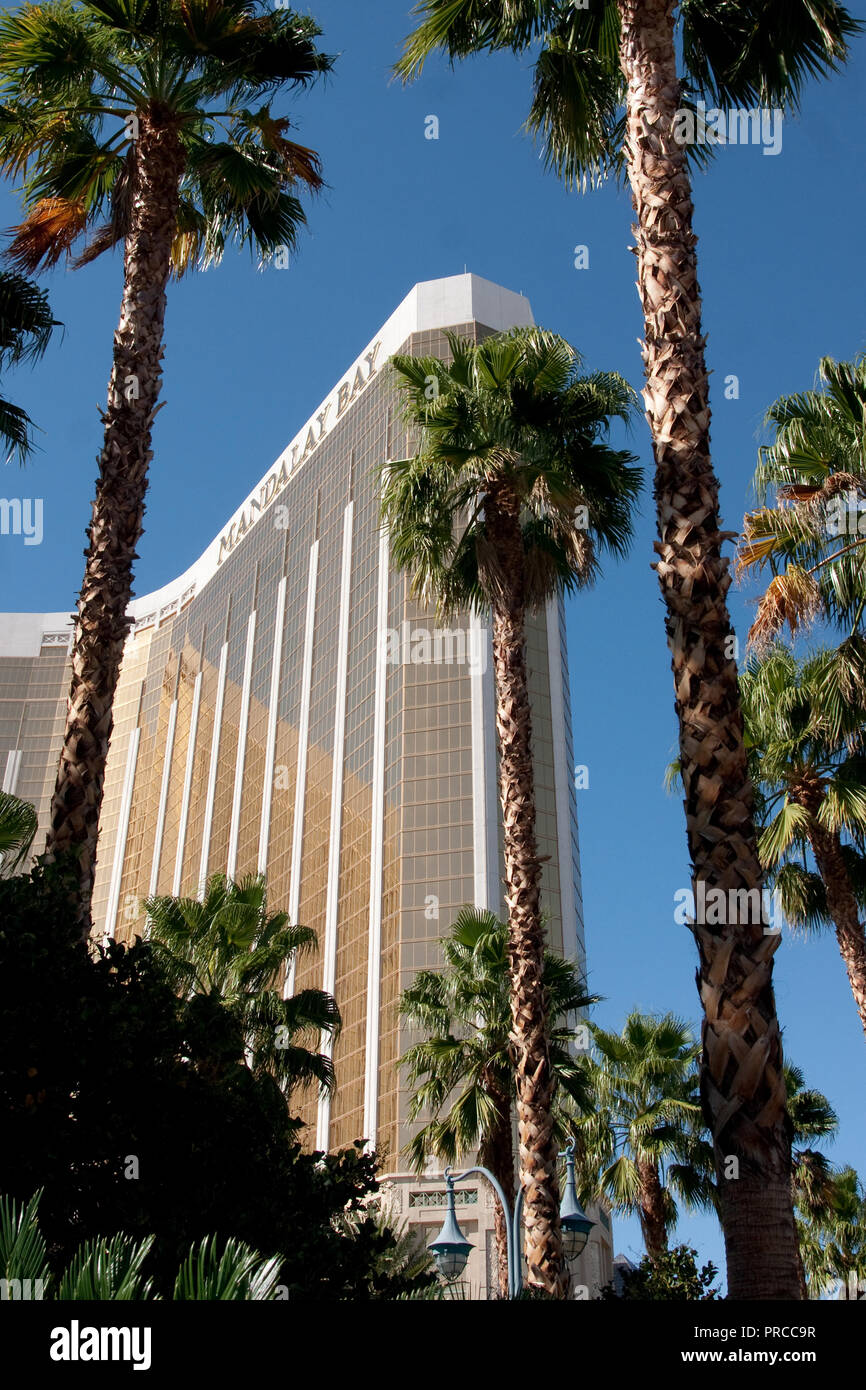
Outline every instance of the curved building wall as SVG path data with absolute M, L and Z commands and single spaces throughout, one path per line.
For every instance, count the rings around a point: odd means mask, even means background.
M 405 576 L 393 571 L 379 523 L 377 467 L 409 448 L 384 366 L 393 351 L 446 355 L 445 326 L 474 337 L 532 319 L 526 299 L 468 275 L 416 286 L 199 561 L 157 593 L 135 601 L 118 691 L 106 782 L 93 907 L 98 929 L 127 938 L 146 931 L 142 900 L 148 893 L 196 895 L 208 874 L 267 872 L 270 903 L 316 931 L 320 949 L 298 961 L 289 987 L 322 986 L 336 995 L 344 1021 L 333 1055 L 339 1084 L 332 1099 L 302 1098 L 311 1143 L 326 1149 L 368 1138 L 385 1151 L 404 1215 L 423 1225 L 427 1184 L 407 1177 L 401 1151 L 410 1134 L 397 1060 L 409 1040 L 397 1017 L 397 996 L 418 969 L 440 963 L 438 943 L 461 906 L 472 901 L 502 913 L 501 821 L 496 784 L 493 682 L 489 632 L 475 619 L 454 620 L 447 631 L 410 599 Z M 583 941 L 563 613 L 556 603 L 531 622 L 528 638 L 540 849 L 544 856 L 543 899 L 552 945 L 583 960 Z M 47 812 L 62 723 L 66 628 L 55 614 L 53 646 L 35 645 L 41 615 L 29 615 L 29 655 L 11 616 L 0 622 L 0 672 L 7 675 L 6 703 L 0 706 L 0 755 L 26 748 L 17 792 L 39 793 L 40 812 Z M 490 1219 L 479 1217 L 482 1243 L 470 1279 L 488 1281 Z M 37 730 L 32 702 L 38 687 L 45 705 Z

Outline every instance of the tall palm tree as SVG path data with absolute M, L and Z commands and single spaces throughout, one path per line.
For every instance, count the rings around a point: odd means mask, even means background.
M 816 928 L 832 924 L 862 1025 L 866 1032 L 866 933 L 860 917 L 866 843 L 866 757 L 864 753 L 866 694 L 866 644 L 858 638 L 837 649 L 822 650 L 801 661 L 779 642 L 763 658 L 752 658 L 742 674 L 741 687 L 751 765 L 763 824 L 759 844 L 763 864 L 774 875 L 785 915 L 795 926 Z M 807 854 L 813 857 L 817 875 L 808 867 Z
M 602 372 L 580 379 L 578 354 L 561 338 L 535 327 L 491 336 L 478 345 L 450 334 L 451 364 L 433 357 L 393 359 L 397 383 L 404 397 L 407 422 L 419 432 L 418 452 L 412 457 L 384 465 L 383 515 L 391 531 L 394 562 L 410 572 L 414 594 L 448 614 L 467 608 L 492 613 L 500 798 L 503 810 L 506 899 L 508 906 L 513 1058 L 516 1069 L 520 1180 L 525 1193 L 528 1282 L 553 1294 L 564 1293 L 567 1283 L 559 1230 L 555 1140 L 551 1110 L 554 1082 L 545 1023 L 544 953 L 525 642 L 525 617 L 559 591 L 586 585 L 597 571 L 599 547 L 621 554 L 631 535 L 631 509 L 642 476 L 628 453 L 612 449 L 606 439 L 610 418 L 631 416 L 633 393 L 622 377 Z
M 256 1074 L 271 1074 L 288 1099 L 295 1087 L 317 1083 L 322 1092 L 332 1091 L 335 1083 L 332 1060 L 304 1045 L 324 1033 L 336 1037 L 342 1019 L 333 996 L 312 987 L 285 999 L 277 984 L 294 952 L 305 954 L 317 948 L 313 929 L 289 924 L 286 912 L 269 912 L 265 876 L 250 876 L 234 882 L 217 873 L 208 880 L 202 900 L 167 896 L 151 896 L 143 903 L 150 921 L 149 938 L 165 966 L 167 979 L 181 997 L 203 1001 L 205 1022 L 217 1018 L 214 1005 L 227 1012 L 239 1027 L 245 1042 L 249 1065 Z M 214 1055 L 219 1065 L 221 1039 L 214 1028 Z
M 488 911 L 466 906 L 457 914 L 448 936 L 442 940 L 443 968 L 419 971 L 400 997 L 400 1014 L 410 1026 L 424 1034 L 400 1059 L 412 1091 L 409 1114 L 411 1122 L 428 1115 L 406 1148 L 414 1169 L 420 1173 L 431 1156 L 453 1166 L 477 1149 L 478 1159 L 498 1180 L 511 1208 L 515 1197 L 515 1160 L 512 1121 L 516 1096 L 515 1077 L 510 1054 L 511 1015 L 508 967 L 508 925 Z M 585 1072 L 574 1052 L 581 1036 L 578 1014 L 599 999 L 588 993 L 573 964 L 549 949 L 544 954 L 543 982 L 547 995 L 550 1062 L 556 1082 L 553 1117 L 556 1145 L 568 1138 L 571 1113 L 562 1113 L 561 1098 L 568 1095 L 578 1114 L 592 1105 Z M 500 1294 L 508 1296 L 507 1238 L 504 1217 L 498 1203 L 494 1212 Z
M 710 445 L 710 408 L 688 158 L 708 154 L 707 147 L 684 143 L 681 114 L 701 96 L 714 106 L 797 107 L 805 79 L 834 71 L 847 59 L 847 40 L 861 27 L 836 0 L 725 0 L 602 0 L 580 8 L 567 0 L 418 0 L 414 12 L 420 18 L 397 69 L 406 80 L 419 72 L 430 53 L 443 50 L 452 61 L 485 50 L 531 51 L 535 57 L 533 95 L 528 124 L 540 142 L 545 160 L 569 186 L 600 181 L 612 172 L 626 172 L 636 215 L 638 286 L 644 317 L 645 401 L 655 449 L 659 561 L 656 567 L 666 608 L 680 738 L 688 844 L 695 881 L 728 893 L 760 887 L 761 877 L 739 701 L 734 642 L 726 598 L 730 580 Z M 703 1097 L 714 1133 L 731 1293 L 736 1298 L 798 1298 L 796 1244 L 790 1200 L 790 1139 L 784 1113 L 781 1040 L 772 985 L 772 954 L 779 941 L 752 923 L 732 922 L 719 927 L 695 926 L 704 1021 Z M 728 1155 L 738 1157 L 739 1180 L 726 1178 Z
M 38 817 L 35 807 L 30 803 L 5 792 L 0 792 L 0 865 L 5 873 L 13 871 L 27 858 L 38 829 Z
M 761 650 L 773 642 L 787 623 L 793 635 L 819 617 L 850 633 L 861 631 L 866 594 L 866 353 L 849 362 L 821 359 L 817 388 L 780 397 L 769 409 L 764 423 L 773 429 L 772 442 L 761 447 L 753 485 L 761 505 L 747 515 L 737 563 L 741 577 L 770 570 L 773 576 L 760 599 L 749 637 L 752 644 Z
M 713 1208 L 716 1200 L 712 1146 L 704 1136 L 700 1097 L 698 1063 L 700 1048 L 687 1024 L 671 1015 L 653 1016 L 633 1010 L 618 1034 L 590 1024 L 596 1054 L 588 1061 L 588 1087 L 595 1100 L 595 1109 L 575 1121 L 578 1159 L 577 1172 L 582 1199 L 608 1202 L 617 1213 L 638 1215 L 648 1255 L 653 1259 L 668 1249 L 668 1235 L 678 1220 L 677 1197 L 691 1210 Z
M 60 325 L 53 318 L 46 292 L 24 277 L 13 272 L 0 270 L 0 370 L 26 362 L 33 362 L 44 354 L 54 328 Z M 7 463 L 13 455 L 23 464 L 33 450 L 32 421 L 23 409 L 0 397 L 0 440 L 7 451 Z
M 22 271 L 55 264 L 87 236 L 78 266 L 123 243 L 124 283 L 104 420 L 104 434 L 72 655 L 72 680 L 65 734 L 52 804 L 48 851 L 78 850 L 82 923 L 86 935 L 113 702 L 125 637 L 136 547 L 142 531 L 153 422 L 159 403 L 167 283 L 170 275 L 219 261 L 227 241 L 246 243 L 265 260 L 278 250 L 288 254 L 306 217 L 296 192 L 322 185 L 316 153 L 288 139 L 289 120 L 271 112 L 271 98 L 286 89 L 307 86 L 332 64 L 314 45 L 319 32 L 312 19 L 250 0 L 48 0 L 4 12 L 0 20 L 0 169 L 22 180 L 26 219 L 16 230 L 7 256 Z

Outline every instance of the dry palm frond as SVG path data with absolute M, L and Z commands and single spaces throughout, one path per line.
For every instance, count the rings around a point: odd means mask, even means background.
M 784 573 L 775 577 L 758 603 L 757 614 L 748 634 L 747 642 L 749 646 L 759 651 L 766 649 L 787 623 L 793 637 L 799 627 L 806 625 L 816 617 L 821 608 L 821 597 L 819 588 L 813 577 L 799 566 L 791 565 Z
M 7 261 L 18 270 L 32 274 L 41 267 L 49 268 L 57 264 L 64 254 L 68 255 L 74 243 L 86 227 L 87 214 L 83 203 L 55 197 L 40 200 L 29 212 L 24 222 L 10 229 L 12 239 L 5 254 Z

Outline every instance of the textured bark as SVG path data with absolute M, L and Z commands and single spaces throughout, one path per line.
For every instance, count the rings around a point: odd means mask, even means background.
M 524 1196 L 524 1230 L 529 1285 L 564 1298 L 570 1284 L 560 1236 L 557 1152 L 551 1116 L 554 1076 L 549 1054 L 543 969 L 544 937 L 540 914 L 540 866 L 536 845 L 530 709 L 526 669 L 524 555 L 517 502 L 504 493 L 488 494 L 485 504 L 486 531 L 502 577 L 493 604 L 493 646 L 501 803 L 503 808 L 505 877 L 509 922 L 509 961 L 512 1022 L 511 1045 L 516 1077 L 520 1180 Z
M 499 1109 L 499 1120 L 489 1128 L 485 1140 L 479 1150 L 479 1162 L 490 1169 L 501 1185 L 510 1209 L 514 1209 L 515 1189 L 511 1114 L 506 1097 L 494 1096 Z M 501 1298 L 508 1298 L 508 1244 L 505 1218 L 497 1199 L 495 1203 L 494 1230 L 497 1254 L 497 1266 Z
M 811 824 L 808 833 L 818 872 L 825 887 L 828 911 L 833 923 L 838 944 L 863 1029 L 866 1034 L 866 938 L 843 855 L 840 835 L 822 828 L 817 818 L 824 792 L 820 785 L 806 784 L 792 788 L 792 799 L 800 803 L 810 812 Z
M 621 0 L 621 64 L 627 83 L 627 161 L 637 223 L 638 286 L 644 313 L 645 400 L 656 460 L 655 494 L 659 534 L 657 571 L 667 612 L 666 627 L 672 658 L 687 831 L 695 884 L 728 892 L 762 886 L 745 752 L 731 624 L 725 599 L 730 582 L 709 443 L 710 412 L 690 184 L 684 150 L 674 138 L 674 116 L 681 102 L 674 43 L 674 0 Z M 702 1077 L 704 1108 L 713 1136 L 722 1202 L 730 1297 L 798 1299 L 797 1252 L 790 1189 L 790 1127 L 786 1116 L 781 1041 L 772 986 L 772 959 L 779 937 L 764 934 L 761 923 L 727 922 L 720 926 L 695 925 L 700 961 L 698 984 L 704 1009 Z M 776 1226 L 752 1219 L 759 1191 Z M 736 1157 L 739 1178 L 727 1177 L 726 1157 Z M 751 1219 L 740 1219 L 740 1201 Z
M 660 1180 L 658 1168 L 655 1163 L 647 1161 L 637 1163 L 641 1187 L 639 1210 L 639 1217 L 648 1255 L 654 1259 L 667 1250 L 668 1246 L 665 1218 L 664 1192 Z
M 106 759 L 113 725 L 113 703 L 128 624 L 126 609 L 131 597 L 136 545 L 142 533 L 152 428 L 161 382 L 164 319 L 171 246 L 175 231 L 183 153 L 174 126 L 152 107 L 139 113 L 129 231 L 125 240 L 124 285 L 104 422 L 104 433 L 72 654 L 72 677 L 63 745 L 52 802 L 47 851 L 50 856 L 74 848 L 78 853 L 82 932 L 87 936 Z

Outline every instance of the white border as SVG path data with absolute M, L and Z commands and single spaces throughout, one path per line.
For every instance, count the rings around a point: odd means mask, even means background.
M 371 855 L 366 1009 L 365 1078 L 363 1135 L 369 1148 L 375 1147 L 378 1117 L 381 962 L 384 826 L 384 779 L 387 697 L 386 641 L 389 609 L 389 546 L 387 534 L 382 531 L 379 543 L 376 637 L 376 665 L 373 734 L 373 768 L 371 806 Z
M 189 814 L 200 701 L 203 675 L 201 669 L 195 678 L 183 789 L 181 810 L 175 859 L 175 865 L 172 883 L 172 895 L 177 896 L 180 890 Z
M 216 784 L 222 726 L 222 717 L 225 691 L 228 653 L 228 643 L 224 641 L 220 653 L 217 689 L 206 798 L 199 876 L 199 897 L 203 899 L 207 881 Z
M 287 579 L 284 575 L 278 586 L 274 634 L 264 770 L 257 870 L 260 874 L 266 872 L 267 866 L 273 791 L 273 781 L 282 650 L 286 601 Z
M 140 726 L 136 725 L 131 734 L 127 752 L 117 837 L 115 845 L 107 906 L 104 936 L 110 937 L 114 934 L 124 862 L 141 731 Z
M 165 823 L 168 791 L 170 779 L 177 717 L 178 702 L 176 697 L 170 706 L 156 824 L 154 838 L 154 844 L 148 894 L 152 897 L 157 891 Z
M 228 878 L 233 879 L 236 873 L 239 836 L 250 702 L 250 693 L 257 615 L 254 608 L 248 618 L 242 682 L 241 700 L 229 840 L 226 873 Z
M 349 630 L 352 551 L 352 528 L 354 501 L 349 501 L 344 513 L 338 629 L 338 642 L 332 764 L 332 777 L 324 952 L 323 990 L 332 995 L 335 991 L 342 817 L 342 801 Z M 330 1094 L 319 1097 L 316 1148 L 327 1150 L 330 1119 Z M 332 1054 L 333 1041 L 331 1035 L 323 1033 L 320 1039 L 320 1051 L 329 1058 Z

